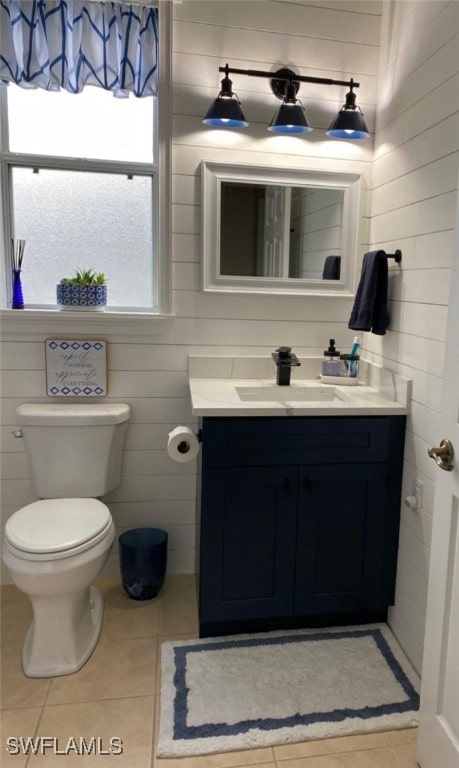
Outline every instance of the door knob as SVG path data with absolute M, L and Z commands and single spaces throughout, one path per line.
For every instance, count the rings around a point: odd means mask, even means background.
M 435 460 L 438 466 L 445 471 L 452 471 L 453 467 L 453 458 L 454 452 L 452 444 L 449 439 L 443 439 L 438 448 L 433 447 L 428 450 L 428 455 Z

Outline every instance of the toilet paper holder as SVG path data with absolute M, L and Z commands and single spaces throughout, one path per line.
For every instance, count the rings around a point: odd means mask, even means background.
M 182 440 L 177 446 L 177 451 L 182 454 L 186 454 L 190 451 L 191 447 L 189 442 L 185 440 Z M 199 430 L 196 434 L 197 438 L 199 442 L 202 442 L 201 435 L 201 430 Z
M 190 450 L 190 445 L 185 439 L 178 444 L 177 449 L 180 453 L 185 454 Z M 202 429 L 200 429 L 196 431 L 196 436 L 198 440 L 198 442 L 202 443 Z
M 185 440 L 184 440 L 178 444 L 177 449 L 180 453 L 185 454 L 190 450 L 190 444 Z M 198 429 L 196 433 L 196 436 L 198 440 L 198 442 L 202 443 L 202 429 Z

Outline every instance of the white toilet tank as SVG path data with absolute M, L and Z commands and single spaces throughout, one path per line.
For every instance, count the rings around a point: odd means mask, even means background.
M 32 484 L 40 499 L 74 497 L 88 498 L 102 496 L 117 486 L 120 482 L 122 451 L 127 423 L 130 413 L 129 405 L 121 404 L 90 404 L 86 405 L 24 404 L 16 408 L 16 416 L 23 436 Z

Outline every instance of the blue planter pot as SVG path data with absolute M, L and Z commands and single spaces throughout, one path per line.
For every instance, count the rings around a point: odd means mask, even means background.
M 105 309 L 107 302 L 107 285 L 71 285 L 59 284 L 56 286 L 57 302 L 59 309 L 64 310 L 83 310 L 100 311 Z

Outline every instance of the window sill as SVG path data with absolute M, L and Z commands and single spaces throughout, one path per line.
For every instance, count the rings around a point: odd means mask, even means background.
M 67 333 L 72 334 L 76 333 L 122 335 L 156 335 L 161 333 L 175 316 L 145 311 L 113 311 L 109 310 L 101 311 L 62 311 L 50 308 L 19 310 L 7 309 L 0 310 L 0 317 L 2 334 L 12 333 L 16 334 L 25 333 Z

